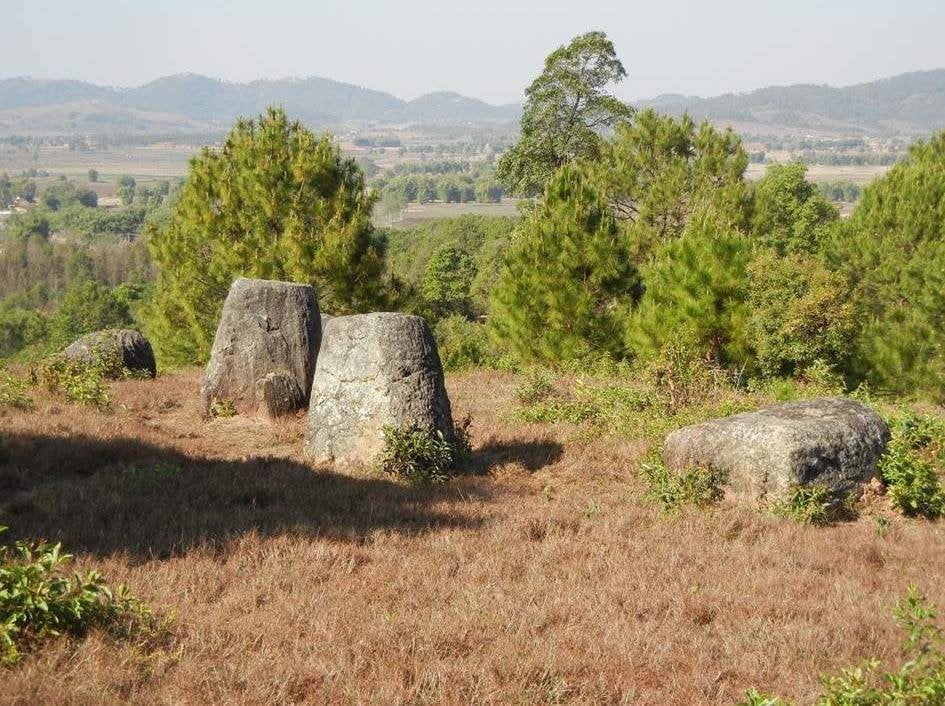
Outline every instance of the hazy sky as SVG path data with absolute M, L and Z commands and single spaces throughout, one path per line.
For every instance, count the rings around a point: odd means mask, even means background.
M 710 95 L 776 84 L 807 82 L 846 85 L 909 71 L 945 67 L 945 0 L 699 0 L 465 0 L 225 0 L 0 0 L 0 77 L 20 76 L 77 78 L 110 85 L 136 85 L 164 75 L 188 71 L 236 81 L 289 76 L 324 76 L 390 92 L 407 100 L 433 90 L 453 90 L 494 102 L 517 102 L 551 50 L 583 31 L 602 29 L 612 38 L 630 77 L 616 92 L 627 99 L 667 93 Z

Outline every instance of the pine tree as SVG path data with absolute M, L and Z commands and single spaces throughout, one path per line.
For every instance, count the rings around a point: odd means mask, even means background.
M 636 257 L 642 261 L 654 253 L 665 243 L 677 238 L 690 223 L 696 220 L 724 221 L 734 227 L 743 227 L 747 221 L 749 198 L 744 176 L 748 158 L 737 135 L 730 130 L 718 131 L 706 122 L 698 126 L 687 114 L 677 119 L 648 109 L 638 112 L 632 121 L 618 125 L 613 139 L 605 143 L 601 158 L 595 162 L 596 176 L 620 221 L 627 231 Z
M 270 109 L 257 120 L 238 120 L 221 150 L 205 149 L 191 161 L 188 177 L 169 219 L 149 232 L 152 255 L 159 268 L 154 297 L 147 313 L 148 330 L 164 362 L 201 362 L 208 355 L 222 303 L 233 279 L 240 276 L 310 283 L 316 287 L 322 307 L 335 314 L 366 310 L 383 300 L 383 248 L 374 235 L 370 220 L 374 197 L 366 189 L 363 174 L 353 159 L 344 159 L 329 136 L 317 137 L 298 122 L 290 123 L 281 109 Z
M 807 167 L 799 162 L 785 165 L 773 165 L 768 168 L 764 177 L 754 184 L 753 195 L 752 235 L 763 244 L 776 250 L 779 254 L 794 253 L 817 253 L 831 232 L 831 225 L 840 218 L 838 211 L 820 192 L 816 185 L 806 179 Z
M 945 135 L 944 131 L 926 142 L 913 146 L 907 158 L 865 189 L 862 200 L 851 217 L 839 226 L 827 252 L 832 264 L 846 273 L 855 284 L 855 299 L 860 325 L 852 373 L 877 387 L 894 391 L 923 391 L 945 401 L 945 272 Z
M 583 167 L 568 165 L 559 170 L 548 184 L 543 202 L 525 220 L 515 234 L 494 293 L 490 320 L 497 336 L 526 360 L 559 361 L 591 354 L 622 354 L 621 323 L 639 294 L 639 277 L 609 207 Z
M 746 335 L 748 283 L 746 269 L 751 256 L 751 243 L 745 236 L 723 225 L 707 222 L 688 227 L 680 237 L 664 247 L 654 261 L 644 269 L 643 276 L 646 290 L 638 308 L 629 320 L 627 330 L 627 347 L 643 360 L 655 357 L 664 349 L 672 346 L 721 365 L 745 366 L 751 362 L 751 347 Z

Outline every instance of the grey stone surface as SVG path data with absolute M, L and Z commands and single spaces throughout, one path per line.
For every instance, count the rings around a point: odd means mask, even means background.
M 706 467 L 730 472 L 729 485 L 735 493 L 753 498 L 777 501 L 784 498 L 793 484 L 824 484 L 836 497 L 848 492 L 875 475 L 877 462 L 888 442 L 890 433 L 884 421 L 868 406 L 843 398 L 823 398 L 814 400 L 774 405 L 758 411 L 710 421 L 676 430 L 666 438 L 662 458 L 669 468 Z
M 399 428 L 415 424 L 432 431 L 437 429 L 451 442 L 454 436 L 450 403 L 446 393 L 442 368 L 434 339 L 426 322 L 419 317 L 395 313 L 373 313 L 333 318 L 326 322 L 312 387 L 305 441 L 305 454 L 317 463 L 371 464 L 383 447 L 383 426 L 388 425 Z
M 152 347 L 147 338 L 137 331 L 124 329 L 108 329 L 86 335 L 78 339 L 65 349 L 63 354 L 66 358 L 91 363 L 102 357 L 106 357 L 106 369 L 113 376 L 119 375 L 122 367 L 132 371 L 140 371 L 148 373 L 152 378 L 156 376 L 156 362 Z
M 300 409 L 307 402 L 321 335 L 321 318 L 314 290 L 310 285 L 276 281 L 239 278 L 232 285 L 224 304 L 201 391 L 205 411 L 216 400 L 232 402 L 239 413 L 256 412 L 266 396 L 257 386 L 271 373 L 288 375 L 296 384 L 301 392 Z
M 272 417 L 288 414 L 305 406 L 306 400 L 304 395 L 296 380 L 288 372 L 279 372 L 269 373 L 258 381 L 256 386 L 257 400 L 257 409 Z

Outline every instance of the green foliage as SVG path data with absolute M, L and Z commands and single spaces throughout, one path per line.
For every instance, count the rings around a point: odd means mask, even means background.
M 522 379 L 516 389 L 516 396 L 519 402 L 524 405 L 530 405 L 545 399 L 553 392 L 555 378 L 550 370 L 540 367 L 533 367 L 526 370 Z
M 532 212 L 516 231 L 494 294 L 490 321 L 500 341 L 526 360 L 555 361 L 579 357 L 588 353 L 619 355 L 623 348 L 622 323 L 639 295 L 639 277 L 610 209 L 584 168 L 566 165 L 549 182 L 543 203 Z
M 529 196 L 541 194 L 546 184 L 561 166 L 578 159 L 594 159 L 599 156 L 602 142 L 600 131 L 629 118 L 633 112 L 630 107 L 605 92 L 606 87 L 626 77 L 626 71 L 616 55 L 612 42 L 601 32 L 590 32 L 572 39 L 571 44 L 559 48 L 546 58 L 543 72 L 526 90 L 526 101 L 521 122 L 521 137 L 514 147 L 503 155 L 499 162 L 497 176 L 510 191 Z
M 126 328 L 134 323 L 127 304 L 116 296 L 109 288 L 92 279 L 77 279 L 65 293 L 58 309 L 51 321 L 51 342 L 57 346 L 65 346 L 84 334 L 111 328 Z
M 851 217 L 842 222 L 828 248 L 831 264 L 846 273 L 855 285 L 854 295 L 861 323 L 851 371 L 856 378 L 868 381 L 875 388 L 896 392 L 920 392 L 945 401 L 945 299 L 940 293 L 945 290 L 945 135 L 944 131 L 928 141 L 914 145 L 905 159 L 865 189 L 862 199 Z
M 803 524 L 822 526 L 828 524 L 834 515 L 834 500 L 827 485 L 816 484 L 796 484 L 790 490 L 787 497 L 774 508 L 776 514 Z
M 879 472 L 894 506 L 906 515 L 937 519 L 945 514 L 945 493 L 935 463 L 941 465 L 945 454 L 945 425 L 940 420 L 908 414 L 891 421 L 891 439 L 879 463 Z
M 724 497 L 724 486 L 727 480 L 727 473 L 718 470 L 705 468 L 691 468 L 680 471 L 671 471 L 657 458 L 641 464 L 639 472 L 648 487 L 648 495 L 661 504 L 665 512 L 675 511 L 687 505 L 703 507 L 716 503 Z
M 235 405 L 231 400 L 220 400 L 214 399 L 209 408 L 209 414 L 211 418 L 229 418 L 235 416 L 237 412 Z
M 378 467 L 384 472 L 401 477 L 412 483 L 422 485 L 446 482 L 457 463 L 470 451 L 468 435 L 469 419 L 456 430 L 454 441 L 448 441 L 440 430 L 432 431 L 413 424 L 403 428 L 385 426 L 383 430 L 385 445 L 377 460 Z
M 842 273 L 832 272 L 814 257 L 799 252 L 781 258 L 773 250 L 764 249 L 754 257 L 747 270 L 749 292 L 748 301 L 747 337 L 754 351 L 758 372 L 764 377 L 802 376 L 815 365 L 828 361 L 842 370 L 854 344 L 856 329 L 856 313 L 850 295 L 852 289 Z
M 691 221 L 709 219 L 735 226 L 742 226 L 747 218 L 748 190 L 743 178 L 748 160 L 739 138 L 732 130 L 718 131 L 705 122 L 698 126 L 687 114 L 679 119 L 644 109 L 631 122 L 618 125 L 614 139 L 605 144 L 600 160 L 595 163 L 598 181 L 627 229 L 635 257 L 640 260 L 647 258 L 662 244 L 678 237 Z
M 50 358 L 41 366 L 37 374 L 39 380 L 49 392 L 64 396 L 71 401 L 105 410 L 110 406 L 110 394 L 106 379 L 112 364 L 103 358 L 91 363 L 67 359 L 63 356 L 59 355 Z
M 13 665 L 20 661 L 24 653 L 42 641 L 64 635 L 80 637 L 95 627 L 120 637 L 131 637 L 153 631 L 159 627 L 159 622 L 147 607 L 128 593 L 124 585 L 112 590 L 102 576 L 94 571 L 69 575 L 64 571 L 73 557 L 61 552 L 61 544 L 31 543 L 19 541 L 13 546 L 0 546 L 0 664 Z
M 821 677 L 822 693 L 815 702 L 816 706 L 936 706 L 945 702 L 945 642 L 941 628 L 936 623 L 938 610 L 921 596 L 915 586 L 911 586 L 904 597 L 898 601 L 894 613 L 898 624 L 906 633 L 903 648 L 907 658 L 896 671 L 879 673 L 879 659 L 868 660 L 858 667 L 845 669 L 838 676 L 826 675 Z M 764 696 L 752 689 L 739 706 L 787 706 L 784 701 Z
M 691 224 L 682 236 L 664 247 L 657 258 L 643 270 L 643 278 L 646 290 L 639 307 L 629 321 L 626 334 L 628 348 L 644 360 L 652 359 L 669 346 L 687 349 L 697 356 L 721 365 L 742 368 L 752 362 L 746 324 L 750 313 L 747 306 L 747 267 L 751 253 L 750 243 L 743 235 L 713 223 Z
M 118 178 L 116 192 L 123 205 L 128 206 L 134 201 L 136 188 L 136 180 L 132 177 L 128 175 L 124 175 Z
M 87 174 L 88 181 L 91 183 L 95 183 L 98 182 L 99 174 L 97 170 L 93 168 L 89 168 Z
M 831 226 L 839 217 L 837 210 L 820 192 L 816 185 L 806 180 L 806 166 L 797 162 L 785 165 L 771 165 L 762 179 L 755 183 L 753 191 L 753 213 L 751 227 L 752 234 L 764 245 L 774 249 L 781 255 L 788 253 L 813 253 L 818 251 L 829 235 Z
M 24 410 L 31 409 L 34 403 L 28 392 L 29 386 L 28 381 L 17 377 L 0 367 L 0 408 L 5 406 Z
M 515 218 L 464 215 L 456 218 L 439 219 L 407 229 L 390 231 L 386 235 L 388 252 L 387 263 L 390 276 L 404 282 L 409 287 L 420 291 L 431 260 L 435 254 L 445 251 L 459 253 L 466 267 L 471 263 L 472 271 L 468 292 L 468 316 L 478 316 L 487 313 L 491 293 L 499 277 L 503 256 L 508 248 L 511 234 L 516 223 Z M 417 304 L 417 310 L 430 315 L 428 308 L 422 301 Z
M 464 251 L 454 247 L 443 246 L 434 252 L 427 264 L 421 284 L 421 292 L 425 304 L 429 309 L 433 318 L 437 319 L 450 314 L 470 314 L 470 289 L 475 272 L 475 265 L 471 257 Z
M 501 354 L 490 339 L 486 325 L 471 321 L 460 315 L 451 315 L 437 322 L 433 328 L 442 364 L 445 370 L 454 371 L 477 367 L 495 368 L 500 365 Z
M 234 278 L 241 276 L 311 283 L 316 287 L 323 309 L 339 314 L 376 308 L 384 300 L 383 247 L 374 236 L 370 216 L 374 200 L 355 161 L 344 157 L 328 135 L 318 138 L 298 122 L 290 123 L 282 110 L 270 109 L 257 120 L 239 120 L 220 150 L 205 149 L 192 160 L 188 178 L 167 222 L 153 228 L 150 236 L 153 259 L 160 267 L 153 300 L 146 316 L 150 335 L 163 361 L 182 363 L 202 361 L 208 356 L 223 300 Z

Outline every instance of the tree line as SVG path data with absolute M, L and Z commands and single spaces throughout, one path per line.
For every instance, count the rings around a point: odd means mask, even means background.
M 945 133 L 917 145 L 884 177 L 865 189 L 852 216 L 845 221 L 800 164 L 775 165 L 755 184 L 744 178 L 749 157 L 735 132 L 649 110 L 634 111 L 607 92 L 626 73 L 606 35 L 591 32 L 552 53 L 528 92 L 519 141 L 499 159 L 495 180 L 525 203 L 521 219 L 458 219 L 395 234 L 376 229 L 370 219 L 378 198 L 355 161 L 345 157 L 329 136 L 317 136 L 275 108 L 254 120 L 239 120 L 221 147 L 204 149 L 192 161 L 188 178 L 161 218 L 149 218 L 143 232 L 152 270 L 131 298 L 111 287 L 109 294 L 127 300 L 127 311 L 151 338 L 163 366 L 205 361 L 224 297 L 233 279 L 240 275 L 312 283 L 326 313 L 341 314 L 380 309 L 412 310 L 433 319 L 447 362 L 485 363 L 504 356 L 554 365 L 575 359 L 606 357 L 644 362 L 688 358 L 712 365 L 746 384 L 759 378 L 802 377 L 829 369 L 852 385 L 945 398 L 945 280 Z M 385 188 L 423 181 L 431 176 L 392 175 Z M 42 247 L 41 233 L 18 240 Z M 103 305 L 100 319 L 124 312 Z

